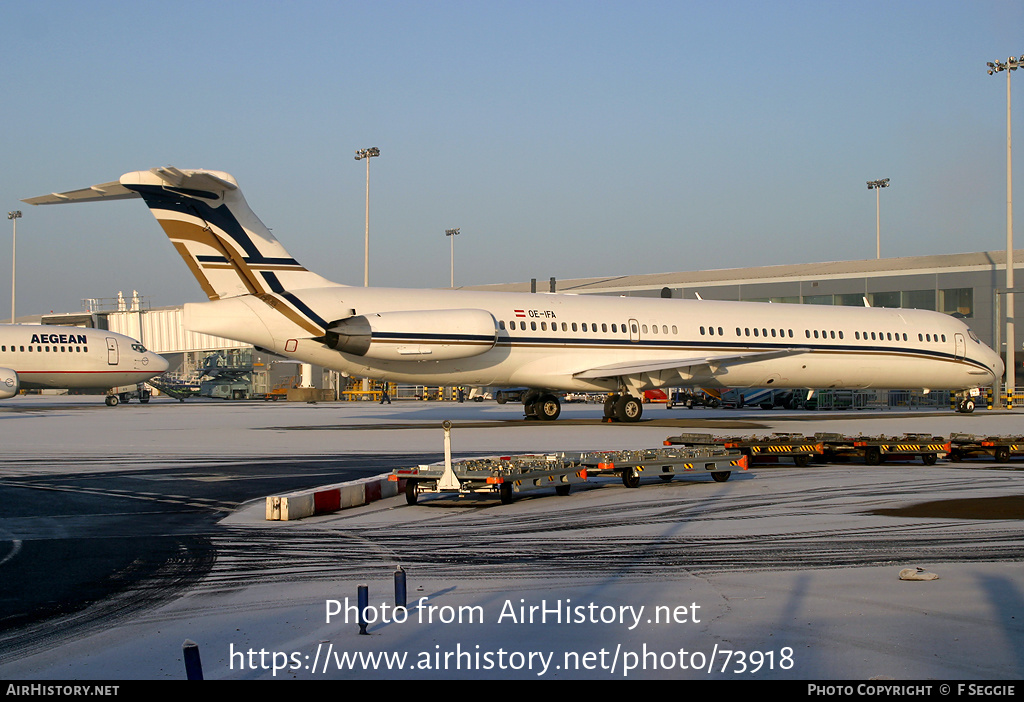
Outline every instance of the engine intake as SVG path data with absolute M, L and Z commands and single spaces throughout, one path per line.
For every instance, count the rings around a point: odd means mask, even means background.
M 17 373 L 12 369 L 4 368 L 0 368 L 0 399 L 7 399 L 16 396 L 20 389 L 20 382 Z

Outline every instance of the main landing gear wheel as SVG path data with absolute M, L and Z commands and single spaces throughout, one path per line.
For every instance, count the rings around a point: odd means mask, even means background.
M 971 399 L 967 399 L 960 402 L 957 411 L 961 413 L 973 413 L 975 406 L 975 402 Z
M 626 422 L 637 422 L 641 418 L 643 409 L 641 401 L 637 398 L 628 395 L 620 396 L 615 404 L 615 416 L 619 421 Z
M 607 396 L 604 405 L 604 418 L 613 420 L 616 419 L 615 409 L 616 403 L 619 398 L 619 394 L 611 394 Z
M 111 407 L 119 405 L 120 400 L 116 395 L 108 395 L 105 400 L 106 405 Z
M 557 397 L 551 394 L 544 394 L 534 404 L 534 410 L 533 414 L 539 418 L 546 421 L 553 421 L 557 419 L 560 414 L 560 403 Z
M 539 400 L 539 395 L 532 391 L 527 393 L 523 397 L 523 403 L 525 418 L 528 419 L 532 419 L 536 418 L 536 407 L 535 403 Z
M 538 419 L 551 420 L 557 418 L 559 412 L 555 412 L 553 416 L 543 414 L 546 410 L 550 413 L 552 407 L 545 407 L 545 404 L 550 398 L 557 407 L 559 401 L 550 393 L 543 392 L 536 390 L 531 390 L 524 394 L 522 400 L 524 407 L 525 419 Z

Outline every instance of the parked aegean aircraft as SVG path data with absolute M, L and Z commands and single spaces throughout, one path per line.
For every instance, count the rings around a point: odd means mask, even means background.
M 119 181 L 23 200 L 34 205 L 142 197 L 209 298 L 209 302 L 185 304 L 184 317 L 188 329 L 230 338 L 352 375 L 415 384 L 530 387 L 524 398 L 526 415 L 553 421 L 561 412 L 556 390 L 610 392 L 604 416 L 624 422 L 640 419 L 642 391 L 655 388 L 693 387 L 946 389 L 960 392 L 959 409 L 970 412 L 975 406 L 965 390 L 988 385 L 1003 371 L 1002 361 L 960 320 L 936 311 L 715 301 L 519 293 L 352 287 L 328 281 L 297 263 L 249 208 L 234 178 L 225 172 L 167 167 L 124 174 Z
M 145 349 L 143 345 L 127 336 L 100 329 L 62 326 L 23 324 L 2 324 L 0 328 L 0 400 L 14 397 L 22 389 L 69 389 L 90 388 L 109 389 L 141 383 L 168 370 L 168 362 L 162 357 Z M 114 407 L 121 399 L 119 393 L 108 392 L 106 403 Z

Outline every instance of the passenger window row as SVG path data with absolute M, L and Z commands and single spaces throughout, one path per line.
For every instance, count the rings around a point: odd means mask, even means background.
M 515 330 L 578 332 L 628 333 L 628 326 L 624 324 L 561 322 L 529 321 L 508 321 L 508 329 Z M 747 328 L 735 327 L 736 337 L 775 338 L 794 338 L 794 333 L 792 329 Z M 856 340 L 889 341 L 908 341 L 908 333 L 892 332 L 879 332 L 855 331 Z M 677 325 L 652 325 L 642 324 L 639 330 L 644 334 L 663 335 L 678 334 Z M 806 339 L 845 339 L 843 330 L 805 330 Z M 699 326 L 700 336 L 724 336 L 723 327 Z M 946 342 L 946 334 L 918 334 L 919 341 L 936 342 Z M 499 320 L 499 329 L 506 330 L 506 322 Z M 635 335 L 638 330 L 634 323 L 632 331 Z
M 765 328 L 757 329 L 743 328 L 741 334 L 741 328 L 736 327 L 736 336 L 757 337 L 769 338 L 769 334 L 773 338 L 793 338 L 794 335 L 792 329 L 777 329 L 773 328 L 769 329 Z M 721 334 L 721 329 L 718 330 Z
M 576 332 L 629 333 L 629 325 L 613 323 L 562 322 L 532 321 L 531 322 L 512 320 L 507 323 L 503 320 L 499 322 L 499 329 L 519 330 Z M 637 332 L 657 334 L 678 334 L 678 328 L 674 325 L 650 325 L 643 324 L 638 328 L 634 324 L 632 331 L 635 335 Z
M 524 331 L 528 329 L 534 331 L 559 331 L 559 322 L 531 321 L 531 322 L 513 320 L 508 323 L 508 328 L 512 330 L 520 329 Z M 606 323 L 600 324 L 594 323 L 560 322 L 560 330 L 564 332 L 571 331 L 596 332 L 600 331 L 608 333 L 610 326 Z M 619 333 L 617 328 L 621 326 L 621 332 L 625 333 L 627 329 L 626 325 L 610 324 L 611 333 Z M 499 321 L 499 328 L 504 330 L 507 324 L 503 321 Z
M 88 352 L 88 347 L 74 346 L 53 346 L 52 348 L 49 346 L 24 346 L 16 347 L 12 345 L 8 351 L 12 352 L 72 352 L 77 353 Z M 0 347 L 0 352 L 7 352 L 9 348 L 5 345 Z

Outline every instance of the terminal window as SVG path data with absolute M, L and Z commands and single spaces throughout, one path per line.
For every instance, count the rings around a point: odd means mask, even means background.
M 936 292 L 933 288 L 932 290 L 922 290 L 904 291 L 902 294 L 903 298 L 902 307 L 906 308 L 928 310 L 936 310 Z
M 959 317 L 968 318 L 973 317 L 973 288 L 955 288 L 953 289 L 944 289 L 939 291 L 939 311 Z
M 891 308 L 901 308 L 901 297 L 900 292 L 879 292 L 877 293 L 870 293 L 868 297 L 872 307 Z

